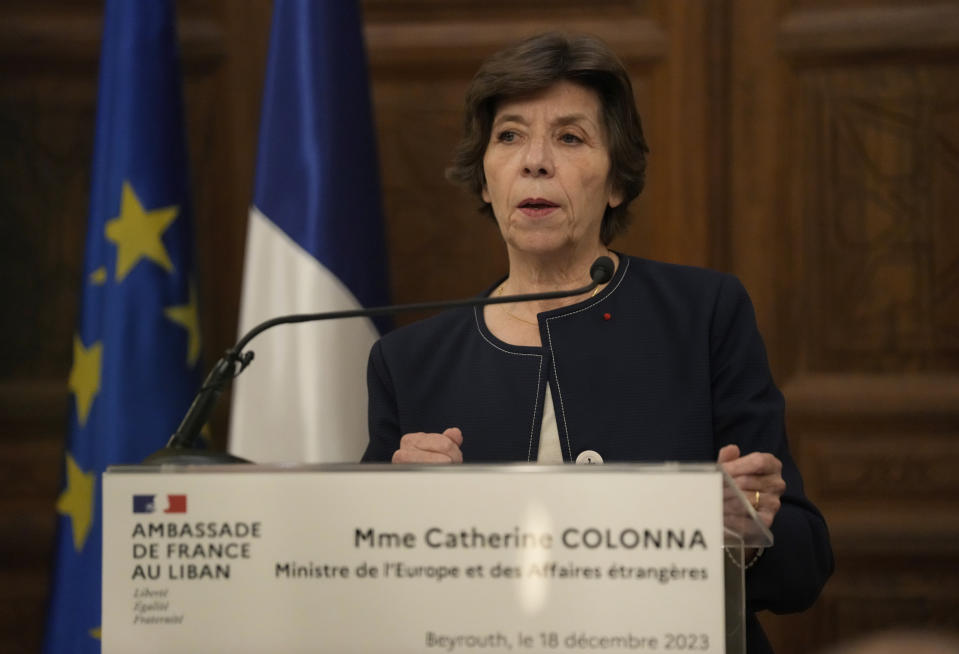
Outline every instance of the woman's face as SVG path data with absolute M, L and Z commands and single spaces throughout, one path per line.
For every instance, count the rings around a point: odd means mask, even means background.
M 591 247 L 599 243 L 601 222 L 607 206 L 616 207 L 622 200 L 621 195 L 612 189 L 609 178 L 610 162 L 601 116 L 600 100 L 594 91 L 570 82 L 561 82 L 541 92 L 502 102 L 497 109 L 484 159 L 485 184 L 482 195 L 484 201 L 490 203 L 503 236 L 510 247 L 524 252 L 546 254 L 573 247 Z

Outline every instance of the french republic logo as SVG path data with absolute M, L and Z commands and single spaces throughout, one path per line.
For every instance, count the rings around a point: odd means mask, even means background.
M 133 513 L 154 513 L 156 510 L 155 495 L 133 495 Z M 187 494 L 167 494 L 167 508 L 162 511 L 169 514 L 176 513 L 187 513 Z

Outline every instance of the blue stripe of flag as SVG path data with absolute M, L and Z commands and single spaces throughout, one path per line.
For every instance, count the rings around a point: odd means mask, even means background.
M 316 2 L 309 0 L 278 0 L 275 5 L 262 111 L 254 202 L 259 210 L 342 281 L 365 307 L 385 304 L 388 297 L 381 197 L 366 61 L 359 8 L 354 1 Z

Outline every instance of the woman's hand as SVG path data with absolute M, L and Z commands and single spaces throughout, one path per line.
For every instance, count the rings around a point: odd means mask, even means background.
M 464 439 L 459 428 L 449 428 L 441 433 L 428 433 L 420 432 L 404 434 L 400 442 L 400 448 L 393 453 L 392 463 L 463 463 L 463 457 L 460 448 Z
M 770 453 L 754 452 L 741 457 L 739 448 L 735 445 L 727 445 L 720 450 L 717 461 L 753 506 L 764 525 L 770 528 L 781 505 L 780 499 L 787 486 L 782 476 L 782 462 Z

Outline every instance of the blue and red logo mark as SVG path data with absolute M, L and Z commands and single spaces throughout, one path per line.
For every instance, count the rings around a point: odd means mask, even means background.
M 156 495 L 133 495 L 133 513 L 152 513 L 156 512 L 156 503 L 155 501 Z M 167 508 L 163 510 L 163 513 L 187 513 L 187 494 L 167 494 Z

